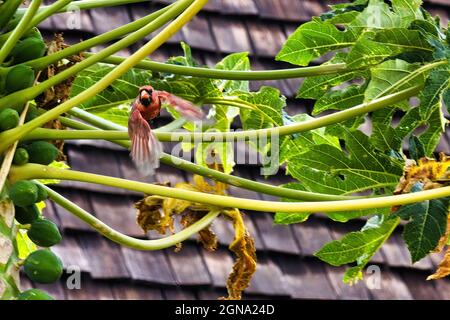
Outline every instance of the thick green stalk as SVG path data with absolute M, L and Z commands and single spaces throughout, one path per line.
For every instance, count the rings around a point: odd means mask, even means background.
M 160 46 L 177 32 L 181 27 L 192 19 L 202 7 L 206 4 L 208 0 L 180 0 L 176 5 L 156 20 L 161 20 L 163 16 L 172 14 L 172 10 L 177 10 L 178 6 L 183 7 L 188 3 L 192 3 L 189 7 L 150 41 L 142 47 L 125 61 L 114 69 L 103 78 L 88 89 L 82 92 L 76 96 L 29 122 L 22 127 L 3 132 L 0 136 L 0 151 L 4 150 L 13 142 L 20 139 L 28 133 L 55 118 L 68 111 L 75 106 L 91 98 L 105 89 L 113 82 L 132 68 L 141 60 L 156 50 Z M 90 59 L 87 59 L 82 62 L 73 66 L 75 67 Z M 56 76 L 46 81 L 52 81 Z
M 47 7 L 43 10 L 38 10 L 38 14 L 30 21 L 26 27 L 26 31 L 30 30 L 37 25 L 57 11 L 69 4 L 72 0 L 59 0 Z M 0 44 L 5 42 L 11 34 L 11 32 L 7 32 L 7 33 L 0 35 Z
M 257 139 L 261 137 L 284 136 L 308 131 L 327 126 L 351 119 L 358 116 L 384 108 L 404 100 L 415 95 L 420 92 L 423 86 L 416 86 L 393 94 L 341 111 L 318 118 L 313 119 L 306 121 L 278 127 L 263 129 L 232 132 L 155 132 L 155 134 L 160 141 L 167 142 L 177 142 L 181 141 L 186 142 L 194 141 L 198 142 L 205 141 L 224 141 L 231 142 L 236 140 L 240 141 L 252 139 Z M 101 132 L 93 131 L 71 131 L 63 132 L 58 130 L 44 129 L 38 129 L 26 136 L 26 139 L 94 139 L 117 140 L 124 140 L 128 139 L 127 133 L 122 131 L 122 126 L 117 126 L 113 129 L 120 131 L 105 131 Z M 83 120 L 89 119 L 86 111 L 78 110 L 74 115 L 84 114 Z M 100 125 L 101 128 L 106 128 L 103 124 L 108 121 L 100 118 L 94 125 Z
M 17 247 L 15 238 L 17 230 L 14 221 L 14 206 L 11 200 L 1 200 L 0 203 L 0 300 L 9 300 L 15 298 L 19 292 L 20 288 L 20 284 Z
M 29 164 L 22 166 L 12 166 L 9 177 L 12 182 L 19 180 L 38 179 L 49 179 L 68 180 L 84 182 L 120 188 L 143 193 L 165 197 L 180 199 L 225 208 L 235 208 L 255 211 L 270 212 L 336 212 L 371 209 L 389 207 L 409 204 L 433 199 L 442 198 L 450 196 L 450 187 L 445 187 L 412 193 L 407 194 L 350 200 L 314 202 L 289 202 L 265 201 L 232 197 L 168 187 L 94 174 L 56 168 L 34 164 Z
M 24 0 L 10 0 L 2 4 L 0 11 L 0 30 L 3 29 L 14 15 L 16 11 L 19 7 L 23 1 Z
M 26 13 L 3 45 L 0 49 L 0 66 L 8 56 L 16 44 L 17 42 L 28 29 L 28 26 L 35 15 L 42 1 L 43 0 L 33 0 L 28 9 Z
M 29 29 L 38 25 L 43 21 L 57 12 L 63 8 L 67 7 L 72 1 L 73 0 L 57 0 L 55 2 L 39 11 L 35 18 L 32 21 L 30 26 L 29 24 Z
M 84 60 L 61 72 L 36 86 L 15 92 L 0 99 L 0 110 L 6 108 L 20 108 L 25 102 L 33 99 L 46 90 L 75 75 L 79 72 L 102 60 L 105 57 L 133 44 L 161 27 L 185 9 L 193 0 L 179 0 L 173 7 L 141 29 L 131 34 L 101 51 L 94 56 Z M 53 109 L 45 114 L 29 123 L 27 125 L 35 124 L 42 120 L 43 118 L 55 113 L 55 110 L 62 110 L 61 106 L 74 105 L 84 102 L 79 98 L 87 99 L 91 97 L 106 88 L 114 79 L 110 76 L 106 76 L 103 80 L 73 99 L 68 100 L 57 108 Z M 98 91 L 93 94 L 95 88 L 102 88 Z M 130 61 L 134 63 L 134 59 L 130 57 Z M 128 61 L 123 65 L 130 65 Z M 51 118 L 40 124 L 48 122 Z M 122 69 L 118 67 L 115 69 L 119 70 Z M 66 107 L 66 111 L 71 108 Z M 143 51 L 139 50 L 136 54 Z M 149 42 L 154 44 L 153 40 Z M 76 104 L 72 103 L 76 100 Z
M 160 161 L 165 164 L 179 169 L 185 171 L 222 182 L 226 184 L 241 188 L 255 191 L 261 193 L 294 200 L 305 201 L 324 201 L 343 200 L 360 198 L 362 197 L 345 196 L 322 194 L 285 188 L 255 181 L 236 176 L 229 175 L 215 170 L 204 167 L 183 159 L 164 153 L 163 153 Z M 61 122 L 65 125 L 72 128 L 80 130 L 98 130 L 96 127 L 64 117 L 60 117 Z M 130 149 L 130 142 L 123 140 L 110 141 L 127 149 Z M 102 119 L 102 123 L 105 130 L 116 129 L 118 125 L 111 123 L 108 127 L 107 120 Z M 161 127 L 156 130 L 162 131 L 167 128 Z M 90 122 L 90 118 L 85 117 L 86 122 Z M 120 130 L 126 131 L 125 127 Z
M 175 4 L 172 4 L 151 14 L 125 25 L 97 36 L 88 39 L 79 43 L 70 46 L 60 51 L 54 53 L 50 55 L 26 62 L 25 64 L 30 66 L 37 71 L 41 70 L 54 63 L 62 59 L 79 53 L 95 46 L 106 43 L 113 40 L 135 31 L 143 27 L 160 16 Z
M 42 184 L 40 184 L 43 188 L 47 190 L 50 199 L 79 218 L 105 237 L 119 244 L 133 249 L 142 250 L 160 250 L 174 246 L 209 226 L 220 213 L 220 210 L 213 210 L 198 221 L 188 227 L 173 235 L 164 238 L 152 240 L 145 240 L 133 238 L 123 234 L 112 228 L 99 219 L 89 213 L 72 202 L 46 186 Z
M 309 77 L 330 74 L 341 73 L 349 71 L 344 63 L 317 66 L 275 70 L 255 71 L 222 70 L 169 64 L 152 61 L 145 59 L 135 66 L 141 69 L 180 75 L 218 79 L 239 80 L 270 80 L 296 78 Z M 102 62 L 116 65 L 121 63 L 125 58 L 117 56 L 111 56 L 102 60 Z M 92 53 L 83 53 L 88 57 L 92 55 Z
M 76 2 L 76 7 L 80 10 L 86 10 L 98 8 L 103 7 L 110 7 L 123 5 L 144 2 L 149 2 L 149 0 L 81 0 Z M 66 5 L 58 10 L 57 13 L 62 13 L 66 12 L 70 7 Z M 24 15 L 25 9 L 18 8 L 17 15 Z M 44 6 L 39 10 L 45 10 L 51 6 Z

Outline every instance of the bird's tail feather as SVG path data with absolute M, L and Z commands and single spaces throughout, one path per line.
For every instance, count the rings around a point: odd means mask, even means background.
M 155 171 L 159 166 L 159 159 L 163 151 L 162 149 L 162 145 L 157 139 L 152 130 L 147 130 L 143 127 L 139 127 L 136 131 L 132 138 L 131 151 L 131 157 L 137 168 L 140 173 L 146 176 L 153 175 Z

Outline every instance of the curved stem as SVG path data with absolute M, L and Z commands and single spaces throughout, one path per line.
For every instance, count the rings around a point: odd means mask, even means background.
M 201 67 L 194 67 L 169 64 L 152 61 L 145 59 L 135 66 L 141 69 L 187 76 L 202 77 L 217 79 L 240 80 L 270 80 L 296 78 L 309 77 L 346 72 L 350 71 L 344 63 L 315 66 L 275 70 L 253 71 L 222 70 L 216 69 L 212 69 Z M 101 61 L 105 63 L 117 65 L 124 61 L 125 58 L 117 56 L 110 56 Z M 83 53 L 88 57 L 92 55 L 92 53 Z
M 0 99 L 0 110 L 7 107 L 12 108 L 18 107 L 27 101 L 33 99 L 46 90 L 75 75 L 85 69 L 98 62 L 103 58 L 115 53 L 120 50 L 133 44 L 161 27 L 189 6 L 195 0 L 179 0 L 175 5 L 153 21 L 149 22 L 146 26 L 100 51 L 95 55 L 76 64 L 59 73 L 36 86 L 18 91 L 1 98 Z M 103 81 L 99 81 L 96 85 L 85 91 L 74 99 L 70 99 L 58 107 L 59 108 L 64 105 L 68 105 L 76 101 L 75 105 L 81 103 L 78 99 L 86 96 L 91 97 L 93 90 L 101 88 L 97 93 L 101 91 L 105 88 L 104 84 L 108 81 L 108 86 L 114 79 L 110 75 L 106 75 Z M 130 62 L 134 62 L 135 58 L 131 58 L 139 52 L 139 50 L 126 61 L 123 65 L 130 65 Z M 37 124 L 38 118 L 33 120 Z M 152 39 L 149 43 L 155 44 Z M 120 66 L 114 69 L 119 70 Z M 129 70 L 121 71 L 124 73 Z M 57 110 L 56 108 L 51 111 Z
M 10 0 L 8 1 L 3 3 L 0 9 L 0 30 L 3 29 L 14 15 L 19 6 L 22 4 L 23 0 Z
M 62 196 L 58 193 L 46 186 L 37 182 L 42 187 L 46 190 L 51 200 L 53 201 L 89 225 L 95 230 L 107 238 L 119 244 L 133 249 L 142 250 L 159 250 L 171 247 L 187 239 L 210 225 L 221 212 L 220 210 L 214 210 L 210 212 L 198 221 L 188 227 L 173 235 L 164 238 L 152 240 L 147 240 L 137 239 L 123 234 L 112 228 L 85 210 L 81 208 L 74 203 Z
M 122 26 L 115 29 L 70 46 L 60 51 L 54 53 L 50 55 L 26 62 L 25 64 L 36 70 L 41 70 L 54 63 L 64 58 L 71 56 L 100 44 L 103 44 L 135 31 L 149 23 L 174 6 L 174 3 L 151 14 L 130 23 Z
M 43 21 L 49 17 L 63 8 L 67 7 L 72 1 L 73 0 L 57 0 L 55 2 L 39 11 L 35 18 L 32 21 L 30 27 L 29 25 L 29 29 L 38 25 Z
M 149 0 L 81 0 L 76 2 L 76 7 L 80 10 L 85 10 L 98 8 L 103 7 L 110 7 L 123 5 L 135 3 L 145 2 L 149 2 Z M 57 11 L 59 13 L 63 13 L 67 11 L 70 7 L 66 5 Z M 24 14 L 25 10 L 20 8 L 17 10 L 17 14 L 20 15 Z M 51 6 L 44 6 L 39 10 L 46 10 Z
M 189 172 L 237 187 L 255 191 L 261 193 L 294 200 L 307 201 L 326 201 L 354 199 L 363 197 L 355 196 L 344 196 L 323 194 L 297 190 L 285 188 L 255 181 L 236 176 L 229 175 L 216 170 L 201 166 L 186 160 L 164 153 L 163 153 L 160 159 L 161 163 Z M 98 130 L 96 127 L 67 118 L 60 117 L 61 122 L 65 125 L 72 128 L 82 130 Z M 130 149 L 130 141 L 120 140 L 110 141 L 127 149 Z M 104 129 L 108 130 L 115 126 L 106 126 Z
M 136 64 L 154 51 L 171 37 L 199 11 L 206 4 L 208 0 L 179 0 L 175 6 L 169 10 L 155 21 L 161 22 L 163 16 L 168 15 L 170 18 L 174 11 L 184 7 L 187 3 L 192 3 L 184 12 L 173 21 L 151 40 L 121 64 L 88 89 L 67 101 L 39 116 L 21 127 L 6 131 L 0 134 L 0 151 L 4 150 L 13 142 L 20 139 L 29 132 L 68 111 L 75 106 L 89 99 L 105 89 L 114 81 L 131 69 Z M 135 34 L 140 34 L 142 30 L 148 31 L 144 28 L 140 30 L 124 39 L 134 38 Z M 58 75 L 45 82 L 53 82 Z M 74 68 L 82 64 L 88 59 L 75 65 Z M 6 98 L 13 96 L 14 94 L 4 97 Z M 15 93 L 21 93 L 21 91 Z
M 28 26 L 35 15 L 42 1 L 43 0 L 33 0 L 28 9 L 26 13 L 3 45 L 0 49 L 0 65 L 2 64 L 16 44 L 17 42 L 22 36 L 28 28 Z
M 182 142 L 222 141 L 231 142 L 236 140 L 240 141 L 252 139 L 257 139 L 261 137 L 282 136 L 304 132 L 338 123 L 371 112 L 375 111 L 404 100 L 415 95 L 420 92 L 422 86 L 416 86 L 397 93 L 384 97 L 341 111 L 321 117 L 302 122 L 276 127 L 263 129 L 232 132 L 154 132 L 158 139 L 163 142 Z M 102 132 L 92 131 L 69 131 L 65 132 L 57 130 L 47 129 L 36 129 L 27 135 L 25 139 L 95 139 L 118 140 L 124 140 L 128 139 L 128 134 L 122 131 L 122 127 L 117 125 L 114 129 L 120 131 L 106 131 Z M 87 112 L 78 109 L 72 114 L 77 115 L 82 115 L 84 120 L 88 119 Z M 99 124 L 104 129 L 103 123 L 107 121 L 100 118 L 96 121 L 95 125 Z
M 10 173 L 10 179 L 12 182 L 24 179 L 47 179 L 70 180 L 91 183 L 124 189 L 166 197 L 179 199 L 211 205 L 224 208 L 234 208 L 266 212 L 335 212 L 360 210 L 389 207 L 409 204 L 433 199 L 442 198 L 450 196 L 450 187 L 445 187 L 412 193 L 374 198 L 369 198 L 350 200 L 315 202 L 288 202 L 266 201 L 239 198 L 199 192 L 150 184 L 123 179 L 88 173 L 62 169 L 33 164 L 28 164 L 20 167 L 12 166 Z
M 25 29 L 25 31 L 27 31 L 38 25 L 40 23 L 47 18 L 57 11 L 64 7 L 68 5 L 73 0 L 59 0 L 42 10 L 38 10 L 38 14 L 28 23 Z M 0 43 L 7 41 L 11 34 L 11 32 L 8 32 L 1 35 L 0 36 Z

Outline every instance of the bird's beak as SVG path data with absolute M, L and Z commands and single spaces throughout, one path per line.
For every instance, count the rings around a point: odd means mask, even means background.
M 144 90 L 142 91 L 141 91 L 140 95 L 140 99 L 143 101 L 149 101 L 150 99 L 150 95 L 148 91 Z

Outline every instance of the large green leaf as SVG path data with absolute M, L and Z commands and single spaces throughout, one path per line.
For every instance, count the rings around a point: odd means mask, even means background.
M 392 6 L 395 12 L 397 12 L 403 20 L 407 21 L 411 21 L 424 19 L 423 12 L 422 14 L 421 8 L 422 4 L 422 0 L 392 0 Z
M 355 38 L 353 33 L 341 31 L 332 24 L 326 21 L 321 21 L 317 19 L 300 26 L 295 32 L 291 34 L 278 54 L 276 58 L 278 60 L 288 62 L 297 65 L 306 66 L 313 60 L 329 52 L 339 49 L 348 47 L 353 45 Z
M 317 76 L 311 77 L 307 77 L 299 89 L 297 96 L 297 98 L 313 99 L 317 100 L 323 97 L 331 88 L 335 87 L 352 80 L 361 79 L 367 79 L 370 75 L 368 71 L 364 70 L 353 70 L 351 71 L 334 74 Z M 331 64 L 342 63 L 346 61 L 347 55 L 342 53 L 338 53 L 337 55 L 322 65 L 327 65 Z
M 218 63 L 216 64 L 215 68 L 219 70 L 232 70 L 241 71 L 250 70 L 250 62 L 247 51 L 240 53 L 234 53 L 227 56 Z M 226 92 L 231 92 L 234 90 L 249 91 L 249 81 L 237 80 L 216 80 L 216 84 L 219 89 Z
M 422 74 L 416 74 L 416 70 L 420 67 L 418 65 L 409 63 L 399 59 L 394 60 L 388 60 L 371 69 L 371 79 L 365 92 L 365 101 L 369 101 L 400 91 L 404 90 L 413 86 L 423 85 L 425 81 L 425 76 Z M 405 107 L 408 107 L 407 102 Z
M 328 110 L 344 110 L 360 104 L 364 102 L 366 87 L 365 83 L 364 85 L 350 85 L 340 90 L 333 90 L 328 92 L 319 99 L 314 105 L 313 114 L 318 114 Z
M 312 147 L 323 144 L 327 144 L 335 147 L 340 148 L 338 137 L 334 137 L 325 133 L 325 128 L 320 128 L 314 130 L 286 137 L 280 147 L 280 163 L 284 163 L 285 161 L 289 161 L 290 159 L 300 157 L 304 153 L 310 150 Z M 312 117 L 306 114 L 299 114 L 291 118 L 292 122 L 301 122 L 313 119 Z
M 244 129 L 258 129 L 283 125 L 282 111 L 286 105 L 285 97 L 281 95 L 279 90 L 271 87 L 264 86 L 257 92 L 241 92 L 236 91 L 235 93 L 240 99 L 253 105 L 256 109 L 255 111 L 243 108 L 240 111 L 241 119 Z
M 426 81 L 425 86 L 420 96 L 421 104 L 420 106 L 421 116 L 425 118 L 429 116 L 433 109 L 436 105 L 444 96 L 449 90 L 450 86 L 450 68 L 447 66 L 432 70 L 431 71 L 429 76 Z M 447 105 L 448 110 L 450 110 L 450 105 Z
M 375 65 L 390 57 L 396 56 L 403 54 L 407 57 L 410 62 L 419 62 L 428 61 L 432 59 L 433 52 L 432 48 L 419 31 L 400 28 L 391 28 L 365 32 L 359 37 L 355 45 L 350 52 L 347 61 L 350 68 L 360 68 L 366 66 Z
M 449 199 L 445 198 L 446 199 L 437 199 L 429 200 L 418 203 L 403 206 L 398 210 L 396 214 L 403 219 L 409 221 L 407 225 L 404 228 L 403 237 L 407 245 L 410 252 L 412 261 L 415 262 L 421 259 L 437 246 L 441 237 L 445 233 L 447 222 Z
M 397 225 L 399 219 L 385 219 L 375 216 L 368 222 L 368 226 L 360 231 L 348 233 L 342 239 L 333 241 L 323 246 L 315 255 L 318 258 L 334 266 L 340 266 L 347 263 L 358 262 L 359 265 L 365 265 L 381 246 L 389 237 Z
M 196 160 L 198 164 L 206 166 L 215 160 L 220 162 L 223 167 L 224 173 L 229 174 L 231 173 L 235 164 L 234 159 L 234 154 L 233 145 L 229 143 L 219 142 L 198 143 L 196 153 Z M 207 131 L 214 131 L 225 132 L 230 130 L 231 124 L 235 117 L 239 115 L 239 108 L 231 106 L 221 105 L 213 105 L 208 116 L 215 119 L 215 124 Z M 217 69 L 226 70 L 250 70 L 250 62 L 248 57 L 248 53 L 235 53 L 227 56 L 215 66 Z M 230 93 L 236 90 L 240 90 L 246 92 L 250 89 L 248 81 L 220 80 L 214 80 L 215 86 L 221 91 Z M 214 158 L 211 160 L 211 154 L 214 154 Z
M 344 281 L 352 283 L 362 278 L 362 270 L 383 244 L 390 236 L 398 224 L 399 219 L 388 219 L 381 214 L 370 219 L 364 228 L 360 231 L 348 233 L 342 239 L 333 241 L 323 246 L 315 255 L 320 259 L 334 266 L 339 266 L 350 263 L 356 262 L 356 266 L 349 269 L 344 277 Z
M 378 154 L 370 143 L 369 138 L 360 131 L 353 132 L 342 126 L 342 137 L 345 142 L 348 155 L 343 151 L 335 147 L 325 144 L 314 146 L 307 152 L 302 154 L 302 157 L 293 158 L 288 163 L 288 173 L 301 182 L 306 186 L 308 190 L 322 193 L 337 194 L 350 194 L 367 190 L 383 188 L 391 189 L 397 184 L 399 179 L 402 174 L 402 164 L 383 154 Z
M 392 10 L 389 5 L 382 0 L 370 0 L 368 5 L 356 18 L 350 25 L 350 28 L 359 30 L 362 29 L 374 29 L 389 28 L 406 27 L 411 21 L 407 19 L 401 17 Z
M 432 112 L 429 118 L 427 119 L 428 127 L 425 132 L 419 135 L 419 139 L 424 146 L 426 151 L 426 156 L 432 156 L 441 138 L 445 131 L 445 127 L 448 122 L 444 116 L 442 110 L 441 102 L 439 101 L 436 106 L 432 110 Z

